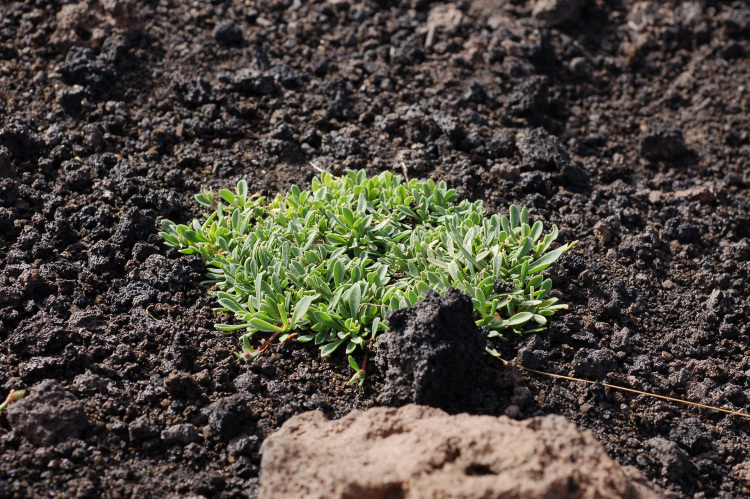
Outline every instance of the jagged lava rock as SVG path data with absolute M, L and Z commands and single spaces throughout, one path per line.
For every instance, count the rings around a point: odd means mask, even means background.
M 7 411 L 7 416 L 11 426 L 21 435 L 36 445 L 47 446 L 58 442 L 80 437 L 89 424 L 88 419 L 83 409 L 83 404 L 54 380 L 44 380 L 33 387 L 27 396 L 8 406 Z
M 396 310 L 387 315 L 389 330 L 377 339 L 377 361 L 379 369 L 385 374 L 386 383 L 378 399 L 379 404 L 399 406 L 409 403 L 415 403 L 447 408 L 459 401 L 470 392 L 476 381 L 480 364 L 484 359 L 487 337 L 475 323 L 471 298 L 450 287 L 442 296 L 431 290 L 423 300 L 412 307 Z
M 260 477 L 262 499 L 307 498 L 477 498 L 482 497 L 522 499 L 551 498 L 561 499 L 606 497 L 636 499 L 669 497 L 666 493 L 649 483 L 634 468 L 622 467 L 609 458 L 592 433 L 579 431 L 575 425 L 561 416 L 551 415 L 518 422 L 504 416 L 449 415 L 439 409 L 415 405 L 408 405 L 401 408 L 374 408 L 364 412 L 353 412 L 341 419 L 330 421 L 319 411 L 309 412 L 293 417 L 263 443 Z

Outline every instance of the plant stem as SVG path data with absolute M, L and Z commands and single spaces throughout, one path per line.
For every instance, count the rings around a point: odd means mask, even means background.
M 11 390 L 9 394 L 5 400 L 0 406 L 0 412 L 4 410 L 11 403 L 18 400 L 24 396 L 25 396 L 26 392 L 25 390 Z

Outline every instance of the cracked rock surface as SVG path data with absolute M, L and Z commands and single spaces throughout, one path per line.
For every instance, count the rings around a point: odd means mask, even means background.
M 264 442 L 261 466 L 261 493 L 265 499 L 351 497 L 417 499 L 427 497 L 455 498 L 508 497 L 523 499 L 550 497 L 561 499 L 609 497 L 627 499 L 663 498 L 671 496 L 652 485 L 635 468 L 623 468 L 612 460 L 590 432 L 581 432 L 563 417 L 550 415 L 519 422 L 506 417 L 476 416 L 465 414 L 451 416 L 435 408 L 408 404 L 400 409 L 374 408 L 364 412 L 354 412 L 339 420 L 330 421 L 319 411 L 295 416 Z

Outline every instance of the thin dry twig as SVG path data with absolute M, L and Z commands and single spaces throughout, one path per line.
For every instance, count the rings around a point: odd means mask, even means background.
M 564 380 L 581 382 L 594 385 L 598 385 L 617 390 L 633 393 L 650 397 L 684 404 L 717 411 L 746 418 L 750 418 L 750 414 L 743 413 L 708 405 L 667 396 L 659 395 L 634 389 L 606 383 L 593 381 L 562 375 L 544 372 L 532 369 L 519 365 L 513 365 L 521 370 L 540 375 L 557 379 L 564 379 Z M 505 362 L 507 366 L 510 363 Z

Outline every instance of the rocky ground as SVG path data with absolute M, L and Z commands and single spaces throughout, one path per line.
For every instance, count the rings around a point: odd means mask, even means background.
M 375 404 L 384 381 L 375 371 L 364 388 L 343 386 L 351 371 L 342 356 L 323 361 L 312 347 L 281 348 L 249 366 L 235 360 L 236 338 L 213 330 L 213 323 L 225 321 L 200 283 L 205 270 L 200 260 L 164 248 L 157 233 L 160 218 L 185 222 L 201 213 L 191 197 L 203 187 L 227 187 L 245 177 L 251 190 L 273 195 L 294 183 L 306 187 L 318 168 L 338 173 L 352 167 L 446 180 L 466 198 L 483 200 L 491 211 L 506 210 L 511 202 L 528 205 L 534 218 L 559 225 L 563 241 L 581 241 L 551 273 L 560 297 L 571 306 L 540 335 L 506 338 L 499 348 L 504 356 L 532 368 L 598 380 L 742 411 L 750 394 L 750 167 L 750 10 L 744 2 L 686 2 L 575 0 L 460 0 L 454 3 L 321 0 L 178 1 L 174 0 L 27 0 L 0 3 L 0 389 L 29 389 L 30 394 L 0 415 L 0 497 L 256 496 L 262 440 L 293 415 L 317 408 L 333 419 Z M 460 410 L 520 418 L 557 413 L 594 433 L 617 463 L 635 466 L 656 483 L 684 497 L 739 497 L 750 492 L 739 464 L 750 459 L 750 419 L 508 370 L 488 359 L 498 378 L 482 378 L 497 396 Z

